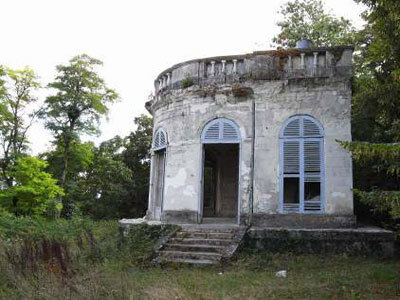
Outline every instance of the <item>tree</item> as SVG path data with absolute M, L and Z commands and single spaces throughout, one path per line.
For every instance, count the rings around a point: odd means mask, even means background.
M 66 176 L 68 179 L 66 185 L 72 184 L 76 181 L 85 173 L 89 171 L 92 166 L 94 158 L 95 146 L 93 142 L 86 142 L 82 143 L 80 140 L 76 139 L 71 142 L 70 146 L 68 168 L 68 172 Z M 61 179 L 63 172 L 64 157 L 64 153 L 63 148 L 57 145 L 53 151 L 46 152 L 41 154 L 40 157 L 48 162 L 48 166 L 46 170 L 59 180 Z M 70 186 L 66 189 L 69 190 Z
M 3 69 L 0 72 L 3 78 L 0 82 L 0 142 L 2 149 L 2 157 L 0 163 L 2 177 L 8 187 L 13 186 L 13 178 L 9 171 L 15 165 L 15 161 L 27 150 L 27 132 L 32 125 L 39 113 L 41 109 L 33 109 L 32 106 L 37 102 L 37 98 L 33 96 L 33 92 L 40 86 L 36 75 L 33 70 L 26 68 L 22 70 Z
M 148 200 L 150 161 L 150 152 L 152 136 L 152 118 L 142 115 L 134 120 L 137 128 L 126 137 L 122 138 L 118 136 L 103 142 L 96 148 L 92 142 L 81 143 L 76 140 L 71 144 L 68 174 L 68 180 L 65 186 L 68 192 L 64 197 L 66 203 L 74 202 L 83 214 L 98 219 L 110 219 L 130 217 L 142 217 L 146 212 Z M 41 156 L 49 162 L 47 169 L 57 178 L 61 178 L 63 159 L 63 151 L 56 150 L 45 153 Z
M 5 78 L 6 72 L 4 67 L 0 65 L 0 99 L 4 99 L 4 97 L 6 93 Z
M 398 17 L 400 13 L 400 2 L 392 0 L 385 1 L 365 0 L 361 1 L 371 9 L 364 14 L 364 18 L 367 22 L 367 28 L 371 36 L 368 43 L 364 45 L 360 62 L 363 71 L 356 79 L 356 91 L 354 99 L 354 106 L 353 113 L 356 137 L 366 141 L 375 142 L 383 142 L 387 143 L 400 141 L 400 46 L 398 42 L 400 35 L 399 22 Z M 369 128 L 364 128 L 366 122 L 369 122 Z
M 400 13 L 400 2 L 396 0 L 358 0 L 366 5 L 370 9 L 362 15 L 367 22 L 362 32 L 366 33 L 365 42 L 361 45 L 357 63 L 358 71 L 355 77 L 352 115 L 353 137 L 356 141 L 351 143 L 341 143 L 344 147 L 352 152 L 355 163 L 355 179 L 356 195 L 360 202 L 374 208 L 380 220 L 387 223 L 388 215 L 392 217 L 392 228 L 400 219 L 400 81 L 400 46 L 398 42 L 400 35 L 399 17 Z
M 396 223 L 400 220 L 400 144 L 360 142 L 341 142 L 342 146 L 352 152 L 353 158 L 355 162 L 355 193 L 356 199 L 361 203 L 355 202 L 359 211 L 361 219 L 367 220 L 372 218 L 372 221 L 395 228 L 397 227 Z M 371 208 L 373 208 L 373 215 L 371 215 Z
M 350 21 L 342 17 L 338 18 L 325 10 L 321 0 L 295 0 L 283 4 L 279 12 L 284 19 L 276 24 L 280 27 L 280 33 L 272 39 L 276 46 L 287 47 L 295 47 L 296 43 L 303 39 L 309 39 L 316 47 L 325 46 L 352 45 L 354 41 L 355 30 Z
M 129 192 L 133 183 L 132 178 L 132 171 L 124 164 L 121 153 L 124 149 L 124 140 L 118 136 L 112 139 L 104 142 L 97 148 L 93 152 L 94 156 L 93 160 L 88 170 L 77 182 L 76 189 L 70 193 L 77 200 L 83 213 L 97 219 L 108 219 L 126 217 L 132 217 L 126 209 L 126 204 L 131 204 Z
M 65 182 L 64 190 L 68 191 L 63 198 L 64 203 L 74 203 L 81 195 L 80 191 L 79 191 L 81 183 L 85 178 L 88 172 L 90 172 L 93 167 L 93 162 L 96 148 L 93 142 L 88 142 L 82 143 L 79 139 L 75 139 L 70 144 L 68 168 L 66 177 L 69 179 Z M 64 159 L 64 152 L 62 148 L 56 145 L 55 150 L 41 154 L 40 157 L 48 162 L 48 165 L 46 171 L 52 174 L 60 182 L 63 173 Z
M 118 136 L 102 143 L 99 147 L 94 150 L 94 159 L 88 171 L 79 181 L 78 187 L 72 195 L 77 200 L 83 213 L 95 218 L 109 218 L 142 217 L 146 212 L 148 200 L 150 163 L 149 151 L 151 147 L 152 133 L 152 118 L 142 115 L 139 117 L 135 118 L 136 129 L 123 139 Z
M 44 171 L 47 165 L 45 161 L 32 157 L 26 156 L 18 159 L 15 165 L 10 172 L 15 181 L 15 185 L 7 189 L 0 191 L 1 206 L 5 207 L 7 210 L 17 215 L 33 215 L 38 216 L 47 213 L 53 215 L 62 209 L 57 197 L 63 194 L 63 189 L 56 184 L 57 180 L 53 179 L 50 174 Z
M 142 114 L 140 117 L 135 118 L 134 122 L 137 126 L 137 129 L 125 138 L 125 149 L 122 154 L 124 163 L 132 171 L 133 177 L 133 184 L 129 186 L 129 202 L 126 202 L 124 210 L 128 212 L 132 216 L 142 217 L 146 212 L 148 201 L 149 184 L 150 172 L 150 153 L 152 138 L 152 133 L 153 123 L 152 118 Z
M 71 150 L 73 143 L 79 142 L 79 137 L 83 134 L 91 135 L 99 133 L 98 124 L 101 116 L 107 114 L 109 104 L 115 101 L 118 97 L 117 93 L 113 90 L 107 87 L 104 81 L 96 72 L 96 67 L 102 65 L 101 61 L 84 54 L 75 57 L 70 60 L 68 65 L 60 65 L 56 67 L 58 74 L 55 81 L 47 85 L 57 93 L 46 98 L 45 105 L 45 113 L 42 115 L 45 119 L 47 128 L 53 132 L 55 139 L 55 143 L 62 154 L 63 163 L 62 161 L 60 184 L 63 189 L 67 187 Z M 65 198 L 63 200 L 64 207 L 63 215 L 68 216 L 73 212 L 73 203 L 66 203 Z

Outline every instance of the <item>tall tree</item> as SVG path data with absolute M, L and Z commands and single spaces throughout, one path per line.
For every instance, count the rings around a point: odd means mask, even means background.
M 72 146 L 74 142 L 79 141 L 79 137 L 83 134 L 91 135 L 99 133 L 98 124 L 101 116 L 108 112 L 109 104 L 115 101 L 118 97 L 117 93 L 112 89 L 108 88 L 104 81 L 98 74 L 96 68 L 102 65 L 101 61 L 84 54 L 72 58 L 67 65 L 60 65 L 56 67 L 58 74 L 55 81 L 47 85 L 52 89 L 56 91 L 56 94 L 46 98 L 45 105 L 45 113 L 41 116 L 45 117 L 46 127 L 52 131 L 55 139 L 55 143 L 61 152 L 63 161 L 62 163 L 60 183 L 63 188 L 67 187 L 66 185 Z M 68 216 L 72 213 L 73 207 L 73 203 L 66 203 L 66 198 L 63 198 L 63 215 Z
M 367 23 L 363 31 L 366 37 L 366 42 L 361 45 L 358 60 L 359 71 L 355 79 L 355 87 L 353 99 L 353 138 L 357 141 L 352 143 L 343 143 L 343 146 L 351 151 L 355 160 L 355 187 L 359 189 L 356 194 L 360 201 L 375 208 L 377 212 L 383 213 L 381 220 L 387 219 L 387 214 L 391 215 L 394 223 L 399 222 L 400 218 L 400 85 L 400 45 L 398 41 L 400 37 L 400 2 L 396 0 L 356 0 L 365 4 L 369 8 L 363 15 Z
M 70 146 L 68 166 L 68 172 L 66 176 L 68 179 L 67 185 L 79 180 L 79 177 L 83 174 L 89 171 L 92 166 L 93 160 L 94 158 L 95 146 L 93 142 L 86 142 L 82 143 L 80 140 L 76 139 L 71 142 Z M 60 180 L 62 176 L 63 172 L 64 158 L 64 152 L 61 146 L 56 144 L 54 150 L 47 152 L 41 154 L 40 157 L 48 162 L 47 171 L 54 175 L 54 177 Z
M 288 2 L 281 6 L 281 10 L 279 12 L 284 19 L 276 24 L 281 28 L 279 34 L 273 38 L 273 43 L 278 46 L 285 47 L 294 47 L 299 40 L 306 39 L 311 40 L 315 46 L 326 46 L 353 45 L 355 30 L 350 21 L 342 17 L 338 18 L 326 11 L 321 0 L 295 0 Z
M 86 142 L 82 143 L 79 139 L 75 139 L 70 143 L 69 155 L 68 168 L 66 176 L 69 179 L 65 182 L 64 189 L 69 192 L 63 196 L 63 202 L 72 204 L 81 199 L 81 195 L 85 194 L 81 189 L 83 182 L 94 167 L 93 163 L 94 161 L 96 147 L 93 142 Z M 63 173 L 64 159 L 64 151 L 61 146 L 56 146 L 52 151 L 46 152 L 41 154 L 41 158 L 46 160 L 48 164 L 46 171 L 52 174 L 59 182 Z
M 400 45 L 398 41 L 400 38 L 400 5 L 399 1 L 391 0 L 380 1 L 376 0 L 365 0 L 357 2 L 362 2 L 371 9 L 364 14 L 364 18 L 367 22 L 367 28 L 370 35 L 369 42 L 364 45 L 360 62 L 363 70 L 356 79 L 356 87 L 353 113 L 355 129 L 354 133 L 357 139 L 373 142 L 400 142 Z M 369 123 L 368 128 L 365 128 L 365 123 Z
M 37 98 L 33 94 L 35 90 L 39 88 L 38 78 L 34 71 L 27 67 L 22 70 L 3 69 L 0 73 L 3 77 L 0 83 L 0 142 L 2 149 L 1 167 L 2 177 L 8 187 L 12 187 L 13 183 L 13 177 L 9 170 L 15 165 L 15 161 L 26 151 L 28 142 L 27 137 L 27 133 L 40 111 L 40 109 L 36 109 L 32 106 L 37 102 Z

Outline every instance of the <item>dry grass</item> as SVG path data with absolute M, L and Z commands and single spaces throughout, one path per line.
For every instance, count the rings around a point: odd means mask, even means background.
M 109 222 L 84 225 L 77 223 L 79 229 L 83 226 L 85 230 L 62 241 L 55 236 L 47 236 L 47 245 L 37 234 L 33 244 L 30 234 L 12 238 L 12 234 L 0 238 L 0 299 L 63 299 L 220 299 L 399 299 L 396 288 L 399 280 L 397 260 L 372 258 L 337 256 L 320 257 L 313 255 L 294 256 L 289 254 L 281 255 L 254 252 L 242 253 L 230 265 L 214 267 L 186 267 L 172 266 L 164 268 L 153 266 L 149 263 L 151 243 L 158 238 L 160 231 L 153 228 L 139 227 L 127 244 L 118 246 L 117 227 Z M 289 275 L 285 278 L 279 278 L 275 276 L 276 271 L 286 269 Z M 69 226 L 67 232 L 71 231 L 71 223 L 58 226 Z M 53 224 L 48 224 L 49 228 L 54 228 Z M 67 266 L 63 270 L 62 263 Z
M 8 285 L 1 288 L 3 299 L 168 299 L 357 299 L 399 299 L 396 295 L 397 273 L 397 262 L 393 260 L 384 260 L 335 256 L 325 258 L 312 256 L 306 256 L 243 254 L 237 262 L 225 267 L 173 267 L 162 269 L 158 267 L 139 268 L 109 263 L 98 264 L 78 272 L 69 278 L 43 271 L 28 277 L 12 273 L 5 275 L 8 279 Z M 288 278 L 277 278 L 275 272 L 282 269 L 288 270 Z

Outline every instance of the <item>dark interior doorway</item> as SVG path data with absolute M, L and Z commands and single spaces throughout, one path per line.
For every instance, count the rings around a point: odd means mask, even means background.
M 238 190 L 239 168 L 239 144 L 204 144 L 204 167 L 203 172 L 204 176 L 203 181 L 203 217 L 213 217 L 232 218 L 237 217 L 238 205 Z

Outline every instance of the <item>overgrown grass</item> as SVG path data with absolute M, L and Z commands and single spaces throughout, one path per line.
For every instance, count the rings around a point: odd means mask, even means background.
M 225 266 L 205 267 L 186 267 L 172 266 L 164 268 L 151 265 L 152 244 L 175 227 L 137 225 L 122 243 L 116 221 L 94 221 L 83 219 L 48 221 L 0 217 L 0 298 L 5 299 L 332 299 L 397 299 L 396 290 L 398 280 L 397 261 L 393 259 L 385 259 L 341 256 L 289 255 L 279 255 L 248 250 L 239 254 L 236 260 Z M 278 270 L 287 270 L 288 274 L 287 278 L 279 278 L 274 275 Z M 64 270 L 61 261 L 66 265 Z

